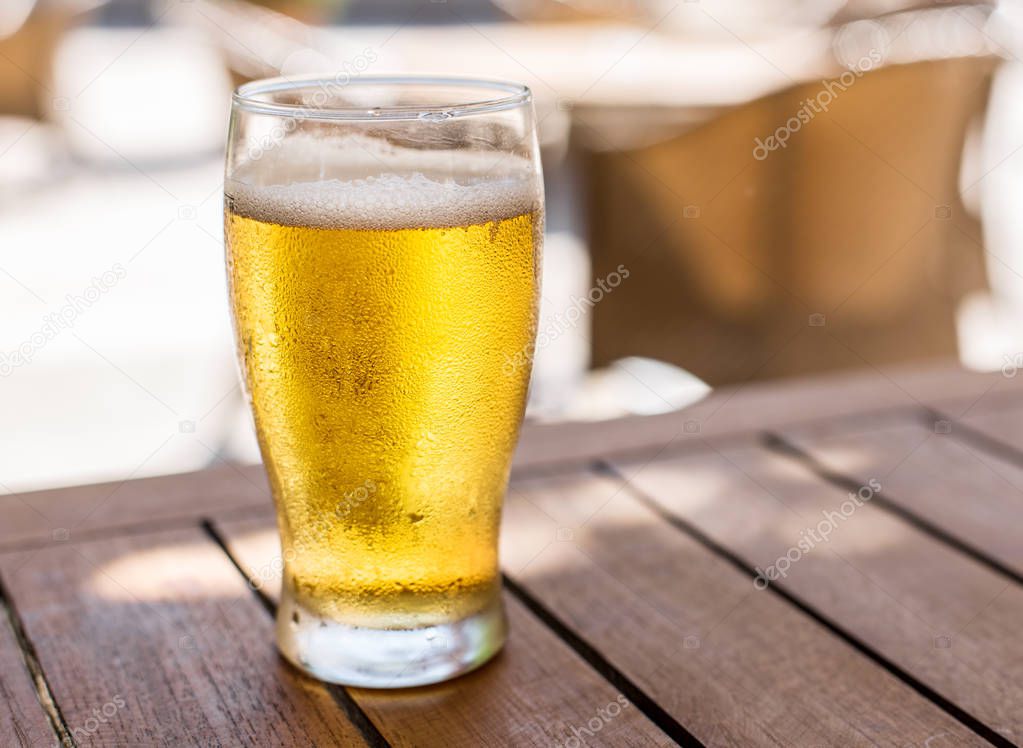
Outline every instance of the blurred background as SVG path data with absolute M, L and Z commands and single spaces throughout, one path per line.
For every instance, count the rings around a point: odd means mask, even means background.
M 529 418 L 548 421 L 608 418 L 677 409 L 722 386 L 847 369 L 876 368 L 944 358 L 974 369 L 1023 369 L 1023 64 L 1023 2 L 876 0 L 350 0 L 5 0 L 0 7 L 0 377 L 0 492 L 198 469 L 217 460 L 258 460 L 247 410 L 237 383 L 223 272 L 222 164 L 230 90 L 245 79 L 309 73 L 441 73 L 523 80 L 535 93 L 548 205 L 543 301 Z

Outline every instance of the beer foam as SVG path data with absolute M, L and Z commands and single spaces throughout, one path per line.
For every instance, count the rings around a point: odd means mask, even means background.
M 535 190 L 522 180 L 506 180 L 466 185 L 453 181 L 435 181 L 420 173 L 409 175 L 384 175 L 349 181 L 332 180 L 257 187 L 232 184 L 230 195 L 232 211 L 241 215 L 278 225 L 385 230 L 409 228 L 428 228 L 477 224 L 511 217 L 532 211 L 537 207 Z
M 350 137 L 343 143 L 321 141 L 290 144 L 281 155 L 285 158 L 302 155 L 295 151 L 316 147 L 319 153 L 313 162 L 325 170 L 353 177 L 269 185 L 245 184 L 245 175 L 259 175 L 259 162 L 244 163 L 226 185 L 231 211 L 246 217 L 279 225 L 386 230 L 445 227 L 484 223 L 520 215 L 540 208 L 539 189 L 526 160 L 518 156 L 490 153 L 403 149 L 384 143 L 368 149 L 363 141 L 353 150 Z M 301 159 L 291 160 L 285 172 L 302 174 Z

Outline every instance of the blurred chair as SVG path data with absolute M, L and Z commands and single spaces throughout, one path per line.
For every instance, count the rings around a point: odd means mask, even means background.
M 753 148 L 781 127 L 825 87 L 821 82 L 805 83 L 731 111 L 674 137 L 631 149 L 607 148 L 613 137 L 599 126 L 600 112 L 579 110 L 573 134 L 588 179 L 589 236 L 596 279 L 625 264 L 631 276 L 594 309 L 594 363 L 600 365 L 627 356 L 646 356 L 678 364 L 712 385 L 956 354 L 955 306 L 968 291 L 985 286 L 979 224 L 962 206 L 957 183 L 966 129 L 984 105 L 995 60 L 985 56 L 888 66 L 865 73 L 836 95 L 829 108 L 792 131 L 786 145 L 755 158 Z

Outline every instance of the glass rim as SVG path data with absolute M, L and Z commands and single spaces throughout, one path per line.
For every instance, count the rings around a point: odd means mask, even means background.
M 435 121 L 508 110 L 527 104 L 532 100 L 531 90 L 524 84 L 494 79 L 452 76 L 389 75 L 368 75 L 355 77 L 347 73 L 332 75 L 310 75 L 294 77 L 278 77 L 255 80 L 241 85 L 232 93 L 232 107 L 246 112 L 312 120 L 332 120 L 363 121 L 431 119 Z M 328 91 L 332 89 L 374 85 L 399 88 L 403 86 L 462 88 L 494 91 L 494 96 L 458 103 L 443 103 L 424 105 L 400 105 L 369 107 L 363 105 L 315 106 L 269 101 L 257 97 L 280 92 L 313 89 Z

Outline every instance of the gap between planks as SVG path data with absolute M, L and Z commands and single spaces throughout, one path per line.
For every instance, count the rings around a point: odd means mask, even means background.
M 257 599 L 267 612 L 272 612 L 274 606 L 270 598 L 265 600 L 261 590 L 254 589 L 254 585 L 250 584 L 251 576 L 239 566 L 239 562 L 233 554 L 226 552 L 223 544 L 226 536 L 222 536 L 209 520 L 203 520 L 203 524 L 191 524 L 190 529 L 198 532 L 210 542 L 217 546 L 217 553 L 226 555 L 226 559 L 234 568 L 234 573 L 240 573 L 242 579 L 253 593 L 257 594 Z M 358 717 L 348 710 L 345 701 L 338 698 L 339 693 L 343 698 L 348 696 L 340 686 L 331 686 L 324 684 L 328 693 L 350 722 L 358 722 Z M 661 739 L 652 744 L 678 744 L 673 738 L 661 730 L 653 721 L 648 719 L 639 708 L 636 712 Z M 527 612 L 533 619 L 537 628 L 547 631 L 552 641 L 556 641 L 574 656 L 579 656 L 555 634 L 548 629 L 543 622 L 531 613 Z M 607 681 L 583 659 L 578 665 L 591 673 L 594 680 L 606 685 Z M 364 737 L 371 746 L 388 746 L 393 744 L 384 738 L 376 741 L 371 737 L 363 736 L 360 731 L 360 737 Z M 649 739 L 653 733 L 645 729 L 635 735 L 635 740 Z M 378 729 L 366 718 L 370 734 Z M 700 743 L 690 742 L 683 745 L 703 745 Z M 213 527 L 213 534 L 209 533 L 208 527 Z M 92 543 L 101 544 L 101 541 L 93 540 Z M 76 745 L 73 740 L 66 745 Z M 359 707 L 361 713 L 367 714 Z M 254 517 L 260 520 L 265 517 Z M 354 726 L 359 729 L 358 725 Z
M 562 641 L 571 648 L 609 683 L 620 692 L 677 744 L 686 748 L 703 748 L 704 744 L 693 735 L 629 677 L 617 668 L 594 647 L 576 633 L 537 598 L 507 575 L 502 573 L 503 586 L 521 602 Z
M 685 748 L 704 748 L 704 744 L 692 735 L 685 727 L 658 705 L 656 701 L 576 634 L 542 603 L 506 575 L 502 574 L 503 587 L 520 602 L 557 638 L 572 650 L 610 685 L 617 690 L 676 744 Z M 261 586 L 253 584 L 253 579 L 232 552 L 226 539 L 209 519 L 202 521 L 202 528 L 227 556 L 270 615 L 275 615 L 277 606 L 274 600 L 262 590 Z M 372 746 L 390 746 L 386 740 L 369 718 L 342 686 L 326 684 L 332 693 L 341 693 L 345 700 L 338 703 L 348 712 L 349 706 L 361 716 L 349 715 L 361 730 L 365 719 L 366 726 L 379 738 L 380 744 L 371 742 Z
M 60 745 L 74 748 L 77 744 L 74 740 L 65 718 L 54 697 L 33 645 L 26 632 L 13 600 L 7 590 L 1 574 L 0 577 L 0 605 L 15 638 L 22 660 L 34 686 L 36 696 L 45 714 L 56 739 Z
M 324 683 L 324 687 L 349 719 L 357 728 L 370 748 L 390 748 L 390 744 L 369 717 L 355 701 L 344 687 L 336 684 Z M 209 518 L 204 518 L 199 525 L 205 533 L 220 549 L 243 578 L 247 586 L 271 617 L 276 615 L 277 605 L 259 588 L 231 552 L 228 544 Z
M 928 535 L 938 540 L 1016 584 L 1023 586 L 1023 576 L 995 557 L 987 553 L 970 542 L 955 535 L 909 508 L 878 493 L 871 498 L 871 503 Z M 788 457 L 803 465 L 827 483 L 852 492 L 858 491 L 864 484 L 851 476 L 830 468 L 804 449 L 780 434 L 766 431 L 761 442 L 765 448 Z
M 774 580 L 766 589 L 781 598 L 919 694 L 970 730 L 998 748 L 1015 748 L 1015 744 L 993 729 L 924 683 L 805 601 L 785 588 L 784 584 Z M 594 473 L 609 475 L 623 482 L 623 489 L 671 526 L 689 537 L 754 581 L 758 576 L 758 572 L 739 556 L 718 543 L 697 527 L 664 507 L 657 501 L 633 485 L 626 474 L 620 471 L 610 462 L 599 460 L 590 465 Z
M 949 434 L 953 439 L 976 447 L 988 453 L 1013 463 L 1023 469 L 1023 449 L 1009 442 L 988 433 L 961 420 L 949 411 L 928 409 L 925 412 L 925 425 L 931 427 L 938 421 L 953 421 L 955 426 Z M 1012 401 L 1019 405 L 1019 397 Z

